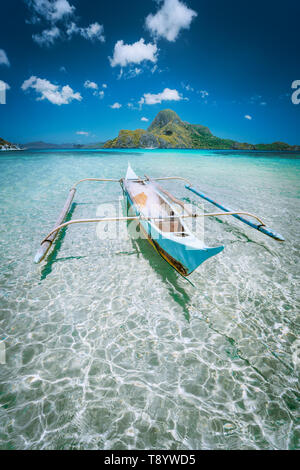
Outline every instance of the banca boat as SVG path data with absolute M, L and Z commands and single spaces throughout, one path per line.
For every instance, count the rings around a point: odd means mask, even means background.
M 191 274 L 198 266 L 211 257 L 221 252 L 224 246 L 208 247 L 196 237 L 185 223 L 185 219 L 193 217 L 232 216 L 278 241 L 284 241 L 284 237 L 267 227 L 258 216 L 242 211 L 233 211 L 223 206 L 193 187 L 189 181 L 182 177 L 169 177 L 151 178 L 145 175 L 142 179 L 133 170 L 129 164 L 126 176 L 120 179 L 86 178 L 77 182 L 71 189 L 66 202 L 52 230 L 42 241 L 34 260 L 38 264 L 46 255 L 60 229 L 72 224 L 85 223 L 93 223 L 115 221 L 136 221 L 139 225 L 141 232 L 157 252 L 178 272 L 185 277 Z M 85 181 L 114 182 L 119 183 L 127 200 L 128 215 L 124 217 L 104 217 L 92 219 L 81 219 L 64 222 L 72 203 L 78 184 Z M 176 198 L 156 182 L 160 180 L 181 180 L 187 183 L 185 187 L 193 193 L 220 208 L 223 212 L 199 214 L 191 212 L 183 202 Z

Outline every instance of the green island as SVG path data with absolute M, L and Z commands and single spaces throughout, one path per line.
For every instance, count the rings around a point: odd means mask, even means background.
M 191 124 L 180 119 L 176 112 L 170 109 L 166 109 L 159 112 L 147 130 L 142 129 L 130 130 L 120 130 L 118 137 L 104 143 L 104 148 L 153 148 L 210 149 L 252 150 L 273 151 L 296 151 L 300 150 L 300 146 L 292 146 L 286 143 L 280 142 L 276 142 L 269 144 L 257 144 L 241 143 L 233 140 L 220 138 L 213 135 L 208 127 L 197 124 Z
M 229 139 L 225 139 L 214 136 L 208 127 L 198 124 L 192 124 L 181 120 L 177 113 L 170 109 L 166 109 L 159 112 L 147 130 L 143 129 L 129 130 L 120 130 L 118 137 L 104 142 L 82 144 L 68 143 L 60 144 L 46 143 L 41 141 L 25 143 L 21 146 L 8 142 L 0 137 L 0 150 L 43 149 L 47 148 L 70 149 L 118 148 L 171 149 L 201 149 L 224 150 L 245 150 L 268 151 L 300 151 L 300 146 L 296 145 L 293 146 L 283 142 L 277 142 L 266 144 L 262 143 L 256 144 L 243 143 Z

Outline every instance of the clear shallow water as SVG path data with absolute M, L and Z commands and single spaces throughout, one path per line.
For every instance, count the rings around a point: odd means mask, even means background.
M 0 448 L 37 449 L 292 449 L 299 448 L 299 367 L 296 360 L 299 355 L 299 235 L 299 156 L 250 153 L 172 151 L 124 152 L 51 151 L 47 152 L 9 152 L 0 155 L 0 200 L 1 222 L 0 247 L 0 334 L 6 345 L 6 364 L 0 364 Z M 209 219 L 204 226 L 207 245 L 225 244 L 225 251 L 202 265 L 190 278 L 194 287 L 179 276 L 157 255 L 146 241 L 117 240 L 98 240 L 94 225 L 74 226 L 62 232 L 46 261 L 37 267 L 32 261 L 40 240 L 52 226 L 73 183 L 84 177 L 123 177 L 129 160 L 138 174 L 185 176 L 205 192 L 229 207 L 256 213 L 271 226 L 286 237 L 286 243 L 280 244 L 231 218 Z M 84 183 L 78 189 L 72 209 L 72 218 L 95 217 L 100 203 L 118 204 L 120 192 L 118 184 Z M 167 183 L 167 187 L 180 197 L 202 204 L 179 183 Z M 214 207 L 205 202 L 206 210 L 214 211 Z

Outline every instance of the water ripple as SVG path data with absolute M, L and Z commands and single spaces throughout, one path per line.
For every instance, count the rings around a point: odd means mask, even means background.
M 85 176 L 120 177 L 125 171 L 127 160 L 122 152 L 113 156 L 74 152 L 41 154 L 24 152 L 21 157 L 0 156 L 0 197 L 2 226 L 0 248 L 0 340 L 4 340 L 6 348 L 6 364 L 0 364 L 0 449 L 299 449 L 297 422 L 299 406 L 299 371 L 295 364 L 299 334 L 299 218 L 294 217 L 299 177 L 299 160 L 287 158 L 219 156 L 188 153 L 165 152 L 163 158 L 156 153 L 130 155 L 131 162 L 140 174 L 162 175 L 183 174 L 216 198 L 232 207 L 257 213 L 287 238 L 286 244 L 277 244 L 234 220 L 209 219 L 204 226 L 207 244 L 227 246 L 223 253 L 203 264 L 191 277 L 192 284 L 181 278 L 142 240 L 98 240 L 94 228 L 85 226 L 71 227 L 61 232 L 48 258 L 39 268 L 32 264 L 34 253 L 41 238 L 54 221 L 72 183 Z M 119 190 L 116 186 L 85 185 L 78 189 L 71 217 L 95 217 L 97 205 L 108 200 L 118 200 Z M 167 186 L 182 198 L 187 195 L 181 186 L 169 182 Z

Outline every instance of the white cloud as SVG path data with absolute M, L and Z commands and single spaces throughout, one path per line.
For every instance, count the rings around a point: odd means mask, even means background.
M 262 98 L 262 96 L 257 94 L 256 94 L 250 97 L 250 103 L 254 104 L 255 103 L 261 100 Z
M 0 91 L 9 90 L 10 90 L 10 88 L 9 84 L 1 80 L 0 81 Z
M 130 64 L 139 64 L 144 61 L 150 61 L 154 63 L 157 61 L 157 55 L 158 49 L 156 45 L 151 43 L 146 44 L 142 37 L 140 40 L 132 44 L 124 44 L 124 40 L 120 40 L 115 44 L 113 58 L 109 58 L 111 66 L 114 67 L 118 65 L 121 67 L 124 67 Z
M 190 92 L 193 92 L 194 90 L 195 89 L 188 84 L 184 84 L 183 81 L 181 84 L 184 89 Z
M 139 107 L 134 104 L 132 99 L 131 101 L 127 103 L 127 105 L 128 109 L 133 110 L 140 110 L 140 105 Z
M 105 89 L 107 88 L 107 84 L 102 84 L 102 88 L 106 88 Z
M 89 136 L 89 132 L 83 131 L 77 131 L 76 134 L 78 135 Z
M 188 8 L 185 4 L 178 0 L 164 0 L 162 7 L 158 10 L 156 14 L 149 14 L 146 19 L 146 26 L 154 37 L 163 37 L 169 41 L 174 41 L 176 40 L 181 29 L 189 29 L 192 19 L 198 15 L 194 10 Z
M 35 14 L 29 23 L 37 23 L 41 21 L 40 16 L 51 23 L 51 29 L 45 30 L 40 34 L 33 35 L 33 39 L 41 45 L 48 45 L 53 43 L 55 38 L 59 36 L 58 32 L 59 30 L 54 26 L 56 22 L 62 20 L 65 22 L 70 17 L 74 16 L 75 7 L 70 4 L 68 0 L 25 0 L 27 4 L 31 7 Z M 104 31 L 104 26 L 96 22 L 95 22 L 86 27 L 78 27 L 75 22 L 67 23 L 66 35 L 70 38 L 75 34 L 80 35 L 85 39 L 93 41 L 98 40 L 102 42 L 105 42 Z
M 74 100 L 81 101 L 82 97 L 79 92 L 74 92 L 72 88 L 68 85 L 61 87 L 57 85 L 53 84 L 49 80 L 39 78 L 35 76 L 31 76 L 29 79 L 25 80 L 21 87 L 25 91 L 31 88 L 35 90 L 38 95 L 37 101 L 43 100 L 47 100 L 53 104 L 60 105 L 64 104 L 68 104 Z
M 2 49 L 0 49 L 0 65 L 3 65 L 10 66 L 10 63 L 7 56 L 6 52 Z
M 74 14 L 75 7 L 69 4 L 70 3 L 66 0 L 27 0 L 27 4 L 33 9 L 35 13 L 43 17 L 49 21 L 54 22 L 58 21 L 65 17 Z M 38 19 L 33 19 L 35 23 Z
M 259 104 L 261 106 L 266 106 L 267 104 L 267 102 L 265 102 L 262 96 L 263 95 L 253 94 L 255 95 L 251 96 L 249 102 L 252 104 Z
M 148 118 L 144 117 L 143 118 L 142 116 L 141 121 L 147 122 L 150 120 Z
M 113 109 L 120 109 L 122 106 L 120 103 L 116 102 L 112 105 L 109 106 Z
M 105 42 L 105 38 L 103 34 L 104 33 L 104 29 L 103 25 L 100 25 L 100 24 L 96 22 L 92 24 L 85 28 L 81 28 L 81 34 L 85 39 L 92 40 L 98 40 L 102 42 Z
M 75 34 L 81 35 L 84 38 L 91 41 L 98 40 L 102 42 L 105 42 L 104 29 L 103 25 L 100 25 L 100 24 L 96 22 L 92 24 L 85 28 L 81 27 L 79 27 L 73 22 L 69 24 L 66 32 L 69 38 L 70 38 Z
M 93 89 L 96 90 L 98 89 L 98 85 L 96 83 L 89 80 L 86 80 L 84 83 L 84 87 L 87 88 Z
M 125 78 L 129 78 L 127 79 L 133 78 L 141 74 L 142 73 L 142 69 L 140 68 L 135 67 L 135 68 L 130 69 L 126 75 Z
M 168 88 L 164 88 L 163 92 L 157 94 L 145 93 L 139 102 L 140 105 L 145 104 L 152 105 L 156 104 L 160 104 L 163 101 L 179 101 L 183 99 L 176 89 L 173 90 Z
M 252 120 L 252 117 L 249 115 L 245 115 L 245 117 L 244 115 L 245 119 L 250 120 Z
M 33 39 L 38 45 L 43 46 L 49 46 L 54 44 L 55 39 L 57 39 L 60 35 L 60 31 L 58 27 L 54 26 L 50 29 L 42 31 L 42 33 L 38 34 L 33 34 L 32 37 Z
M 206 98 L 210 95 L 209 94 L 206 90 L 201 90 L 197 92 L 202 96 L 200 97 L 204 99 Z
M 93 90 L 93 95 L 95 96 L 99 96 L 101 100 L 102 99 L 104 98 L 105 92 L 102 90 L 98 91 L 99 89 L 98 84 L 92 81 L 88 80 L 87 79 L 84 83 L 84 86 L 85 88 Z M 102 86 L 103 88 L 103 85 Z

